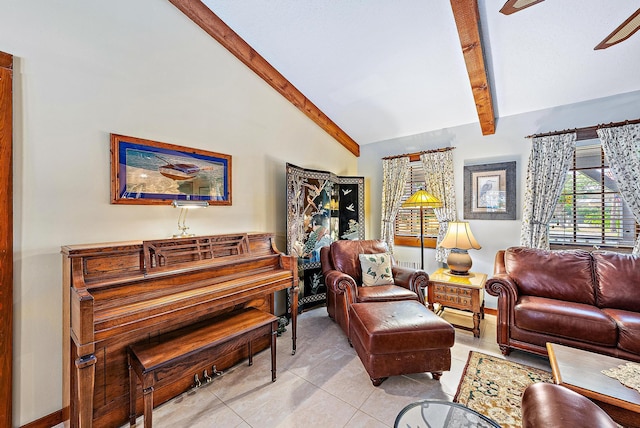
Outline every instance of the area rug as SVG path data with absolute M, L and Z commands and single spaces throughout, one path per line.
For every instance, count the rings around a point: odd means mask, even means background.
M 552 383 L 553 379 L 550 372 L 506 360 L 502 358 L 487 355 L 477 352 L 471 351 L 455 396 L 453 401 L 464 405 L 488 417 L 498 423 L 503 428 L 521 428 L 521 396 L 527 386 L 537 382 L 545 382 Z

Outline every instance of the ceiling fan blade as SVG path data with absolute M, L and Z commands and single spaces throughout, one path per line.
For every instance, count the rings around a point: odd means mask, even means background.
M 519 11 L 528 7 L 544 1 L 545 0 L 508 0 L 500 10 L 500 12 L 506 15 L 510 15 L 511 14 Z
M 640 29 L 640 8 L 634 13 L 593 49 L 596 50 L 604 49 L 621 42 L 627 39 Z

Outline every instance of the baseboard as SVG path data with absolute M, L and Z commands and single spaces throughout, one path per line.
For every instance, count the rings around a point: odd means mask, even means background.
M 68 419 L 68 412 L 68 408 L 62 409 L 50 414 L 43 417 L 37 420 L 22 426 L 21 428 L 50 428 L 55 426 L 63 422 Z
M 486 314 L 496 316 L 497 316 L 497 309 L 491 308 L 484 308 L 485 315 Z

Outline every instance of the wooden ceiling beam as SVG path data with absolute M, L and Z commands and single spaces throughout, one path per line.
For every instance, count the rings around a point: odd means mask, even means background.
M 360 156 L 360 148 L 358 144 L 305 96 L 279 72 L 272 66 L 244 40 L 228 26 L 204 4 L 199 0 L 168 0 L 183 13 L 235 56 L 273 88 L 348 150 L 356 156 Z
M 495 134 L 495 119 L 491 91 L 484 61 L 484 56 L 480 30 L 480 18 L 478 9 L 477 0 L 450 0 L 460 40 L 464 58 L 483 135 Z

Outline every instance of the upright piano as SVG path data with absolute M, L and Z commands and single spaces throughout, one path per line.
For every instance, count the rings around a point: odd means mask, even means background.
M 127 347 L 131 344 L 237 309 L 249 306 L 274 313 L 274 292 L 281 290 L 289 291 L 293 353 L 296 347 L 298 275 L 296 257 L 282 254 L 276 248 L 273 235 L 266 233 L 231 234 L 131 242 L 62 246 L 63 258 L 64 339 L 63 360 L 63 407 L 71 427 L 107 427 L 120 426 L 128 421 L 129 405 Z M 227 368 L 248 356 L 246 346 L 204 362 L 180 379 L 154 391 L 155 406 L 189 389 L 194 382 L 194 373 L 202 373 L 214 365 L 220 370 Z M 270 338 L 266 336 L 253 344 L 253 350 L 261 350 L 269 345 Z M 142 400 L 137 404 L 141 415 Z

